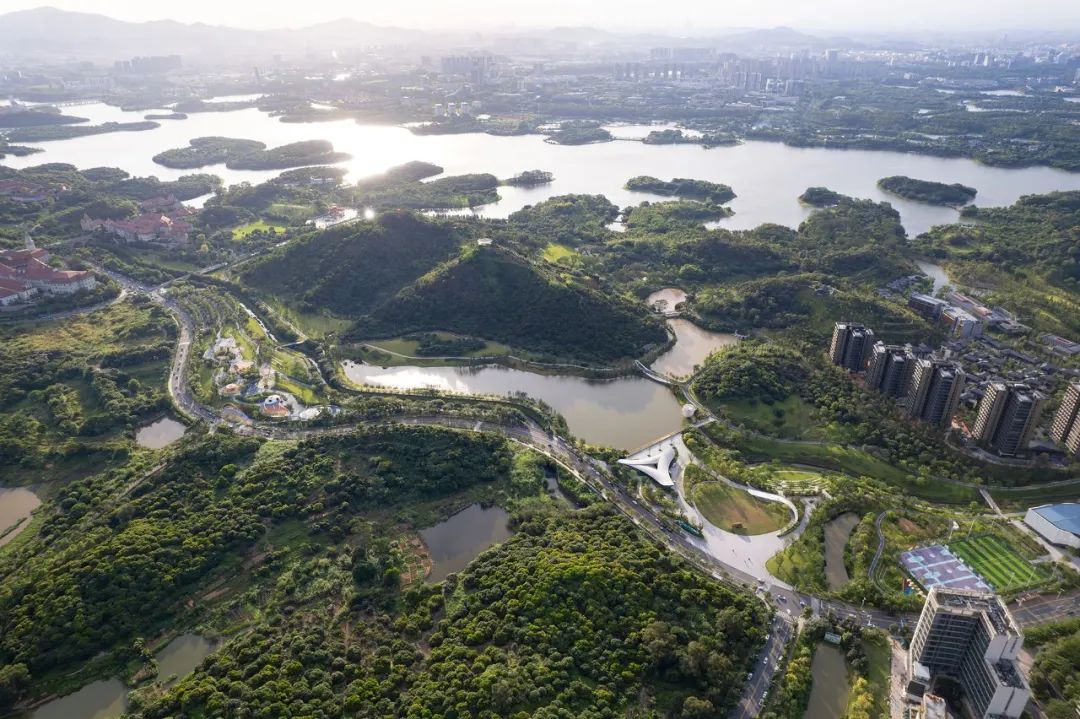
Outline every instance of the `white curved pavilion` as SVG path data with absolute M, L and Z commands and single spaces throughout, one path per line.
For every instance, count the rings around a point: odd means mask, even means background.
M 674 487 L 675 483 L 670 474 L 670 468 L 677 455 L 674 443 L 669 441 L 663 445 L 655 455 L 651 455 L 640 453 L 636 455 L 618 460 L 618 463 L 635 468 L 648 476 L 659 485 L 668 488 Z

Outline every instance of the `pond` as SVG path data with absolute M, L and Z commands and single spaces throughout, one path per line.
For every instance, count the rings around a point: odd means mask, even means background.
M 955 283 L 951 282 L 946 272 L 941 266 L 931 262 L 923 260 L 916 260 L 916 264 L 922 272 L 931 278 L 933 282 L 933 288 L 932 293 L 935 294 L 942 288 L 946 286 L 955 286 Z
M 842 587 L 850 580 L 844 562 L 844 551 L 851 533 L 861 518 L 855 513 L 848 512 L 838 516 L 825 525 L 824 529 L 825 551 L 825 569 L 826 579 L 830 590 L 836 590 Z
M 117 678 L 96 681 L 71 694 L 46 703 L 31 713 L 28 719 L 112 719 L 123 714 L 127 707 L 128 688 Z M 158 679 L 164 681 L 174 674 L 179 680 L 191 673 L 203 659 L 214 651 L 218 644 L 196 634 L 185 634 L 177 637 L 155 655 L 159 668 Z
M 170 417 L 164 417 L 154 422 L 136 429 L 135 442 L 141 447 L 153 449 L 161 449 L 180 439 L 186 433 L 187 427 L 182 423 Z
M 686 319 L 676 318 L 669 321 L 669 325 L 678 337 L 678 341 L 673 348 L 659 358 L 651 365 L 651 369 L 670 377 L 681 378 L 691 375 L 695 367 L 699 365 L 712 353 L 724 347 L 734 344 L 738 341 L 734 334 L 712 332 L 701 328 Z
M 913 236 L 937 224 L 957 221 L 958 210 L 912 202 L 880 191 L 875 184 L 881 177 L 895 174 L 948 183 L 958 182 L 977 188 L 980 207 L 1009 205 L 1021 195 L 1080 188 L 1080 174 L 1043 167 L 1012 169 L 984 166 L 971 160 L 874 151 L 790 147 L 779 143 L 753 141 L 707 150 L 695 145 L 646 145 L 640 142 L 618 141 L 580 146 L 562 146 L 545 142 L 542 136 L 499 137 L 483 134 L 415 136 L 405 127 L 361 124 L 348 120 L 320 123 L 284 123 L 254 108 L 229 112 L 191 113 L 187 120 L 162 122 L 159 128 L 143 132 L 121 132 L 43 143 L 25 143 L 43 148 L 46 152 L 23 157 L 7 157 L 0 164 L 18 168 L 50 162 L 68 162 L 78 167 L 117 166 L 135 175 L 174 179 L 192 171 L 167 169 L 152 162 L 152 156 L 167 149 L 186 146 L 191 138 L 213 135 L 253 139 L 275 146 L 309 139 L 326 139 L 353 158 L 341 164 L 351 182 L 412 160 L 430 161 L 444 167 L 448 175 L 486 171 L 505 178 L 529 168 L 553 172 L 554 182 L 538 187 L 500 187 L 501 201 L 478 209 L 482 216 L 505 217 L 522 206 L 567 193 L 603 194 L 620 207 L 666 198 L 624 190 L 627 179 L 642 174 L 663 178 L 686 177 L 729 184 L 739 196 L 730 205 L 736 214 L 721 221 L 718 226 L 741 230 L 772 221 L 795 228 L 811 212 L 796 199 L 809 186 L 823 186 L 848 195 L 890 202 L 900 211 L 907 232 Z M 128 112 L 98 103 L 71 108 L 72 113 L 94 122 L 142 120 L 143 112 Z M 227 184 L 265 181 L 279 172 L 232 170 L 218 165 L 198 170 L 219 174 Z M 641 136 L 654 127 L 621 126 L 614 129 L 621 137 Z
M 498 506 L 485 508 L 478 504 L 473 504 L 444 521 L 420 532 L 433 563 L 428 582 L 441 582 L 447 575 L 461 571 L 482 551 L 509 538 L 512 534 L 508 526 L 509 514 Z
M 155 656 L 158 663 L 158 679 L 167 682 L 169 678 L 175 675 L 177 681 L 185 677 L 196 669 L 201 662 L 218 648 L 218 643 L 200 635 L 191 633 L 177 636 Z
M 675 311 L 680 304 L 686 301 L 688 295 L 684 290 L 677 288 L 663 288 L 649 295 L 645 301 L 648 306 L 655 307 L 661 311 Z M 664 304 L 658 306 L 661 302 Z
M 847 706 L 849 687 L 844 657 L 840 649 L 830 644 L 823 643 L 818 645 L 812 661 L 812 687 L 808 705 L 802 719 L 837 719 L 843 716 Z
M 11 541 L 29 525 L 29 519 L 33 510 L 40 506 L 41 500 L 32 489 L 24 487 L 0 488 L 0 548 Z

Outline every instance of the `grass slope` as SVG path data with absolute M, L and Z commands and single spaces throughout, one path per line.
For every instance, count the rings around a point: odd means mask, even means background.
M 746 492 L 720 482 L 710 482 L 697 485 L 694 489 L 693 499 L 695 504 L 709 522 L 726 531 L 739 534 L 754 535 L 777 531 L 785 525 L 790 515 L 786 507 L 778 503 L 758 500 Z

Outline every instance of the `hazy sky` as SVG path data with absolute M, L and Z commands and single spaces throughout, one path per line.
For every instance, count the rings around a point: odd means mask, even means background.
M 634 27 L 681 31 L 693 35 L 712 28 L 788 25 L 801 29 L 934 29 L 949 32 L 980 29 L 1036 28 L 1041 29 L 1075 29 L 1080 35 L 1080 0 L 684 0 L 680 2 L 625 0 L 338 0 L 129 0 L 0 0 L 0 12 L 31 8 L 45 4 L 72 10 L 100 13 L 127 20 L 139 21 L 165 18 L 259 28 L 300 26 L 349 16 L 375 23 L 434 29 L 491 26 L 521 26 L 592 25 L 622 30 Z

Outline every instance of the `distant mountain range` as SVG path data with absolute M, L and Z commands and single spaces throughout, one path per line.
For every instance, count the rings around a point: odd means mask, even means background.
M 189 61 L 196 58 L 210 62 L 223 58 L 234 61 L 311 53 L 324 55 L 331 50 L 344 50 L 366 47 L 409 47 L 417 49 L 487 48 L 497 52 L 561 50 L 603 47 L 625 49 L 658 46 L 705 46 L 739 52 L 755 49 L 820 48 L 831 46 L 830 41 L 783 27 L 769 29 L 718 31 L 711 36 L 673 37 L 654 31 L 646 33 L 619 32 L 593 27 L 558 27 L 547 29 L 492 29 L 482 32 L 429 32 L 413 29 L 381 26 L 351 19 L 326 22 L 297 29 L 252 30 L 198 23 L 190 24 L 170 20 L 136 23 L 114 19 L 103 15 L 45 7 L 0 15 L 0 57 L 16 57 L 108 61 L 146 55 L 182 55 Z
M 303 52 L 310 50 L 328 51 L 336 46 L 349 47 L 414 44 L 422 44 L 427 36 L 422 31 L 380 26 L 349 19 L 315 25 L 301 29 L 249 30 L 203 24 L 187 24 L 169 20 L 135 23 L 118 20 L 97 14 L 65 11 L 49 7 L 0 14 L 0 56 L 47 56 L 56 58 L 117 59 L 143 55 L 161 55 L 178 54 L 184 56 L 241 58 L 245 56 Z

